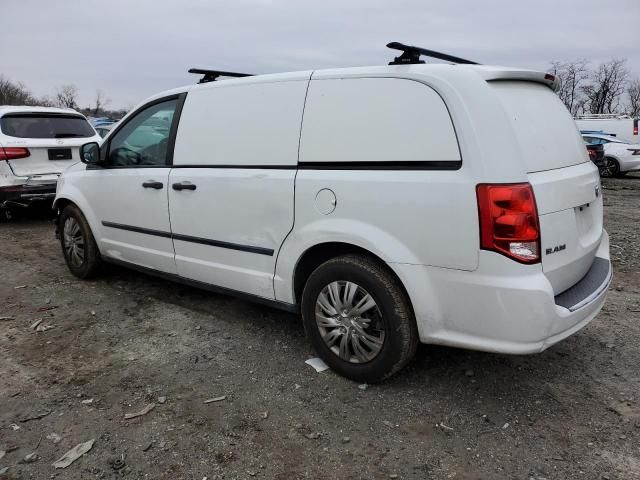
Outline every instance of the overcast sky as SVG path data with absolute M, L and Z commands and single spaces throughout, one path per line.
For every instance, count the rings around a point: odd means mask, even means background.
M 152 94 L 198 80 L 185 72 L 192 66 L 209 66 L 224 70 L 258 73 L 350 66 L 386 64 L 394 54 L 384 46 L 387 42 L 396 41 L 445 52 L 484 63 L 546 69 L 550 61 L 585 58 L 596 64 L 612 57 L 627 58 L 630 73 L 640 77 L 640 0 L 448 0 L 400 0 L 394 1 L 368 0 L 281 0 L 0 0 L 0 75 L 22 82 L 39 95 L 54 95 L 57 86 L 71 83 L 79 88 L 81 107 L 93 102 L 96 89 L 102 89 L 111 100 L 109 108 L 130 107 Z

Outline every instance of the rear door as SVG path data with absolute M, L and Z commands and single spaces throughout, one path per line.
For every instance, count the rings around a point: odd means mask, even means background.
M 556 294 L 560 293 L 578 282 L 591 267 L 603 234 L 603 205 L 598 170 L 589 159 L 585 144 L 570 114 L 554 92 L 545 85 L 532 82 L 514 81 L 489 82 L 510 119 L 512 127 L 520 148 L 519 156 L 525 167 L 535 195 L 540 221 L 543 271 L 552 285 Z
M 89 138 L 96 136 L 95 132 L 84 117 L 74 114 L 22 112 L 5 114 L 0 120 L 0 129 L 4 137 L 3 143 L 5 147 L 20 147 L 29 149 L 29 156 L 8 161 L 15 176 L 26 176 L 54 174 L 59 174 L 70 165 L 79 161 L 79 149 L 81 145 L 87 142 Z
M 308 77 L 300 80 L 250 84 L 229 80 L 192 89 L 185 103 L 177 136 L 173 167 L 170 175 L 169 208 L 178 274 L 190 279 L 270 299 L 274 298 L 273 279 L 276 258 L 282 242 L 293 226 L 294 210 L 294 188 L 301 123 Z

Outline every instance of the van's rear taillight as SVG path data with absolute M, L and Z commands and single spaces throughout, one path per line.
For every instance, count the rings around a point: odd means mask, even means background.
M 634 119 L 633 124 L 633 136 L 638 135 L 638 119 Z
M 520 262 L 530 264 L 540 262 L 540 233 L 537 209 L 532 188 L 528 182 L 517 184 L 479 184 L 476 188 L 479 214 L 480 232 L 480 249 L 495 251 Z
M 30 156 L 30 152 L 27 148 L 5 147 L 0 147 L 0 161 L 5 160 L 12 160 L 21 158 L 25 158 Z

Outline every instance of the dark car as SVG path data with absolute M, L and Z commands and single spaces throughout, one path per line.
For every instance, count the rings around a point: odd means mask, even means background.
M 600 144 L 586 144 L 587 152 L 588 150 L 589 157 L 593 163 L 597 166 L 599 170 L 602 176 L 602 171 L 605 165 L 604 159 L 605 155 L 604 150 L 604 145 Z

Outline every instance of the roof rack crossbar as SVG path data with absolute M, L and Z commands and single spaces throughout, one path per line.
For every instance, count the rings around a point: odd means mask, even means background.
M 217 70 L 196 68 L 192 68 L 187 71 L 190 73 L 203 75 L 203 76 L 198 83 L 206 83 L 211 82 L 217 80 L 219 76 L 228 77 L 244 77 L 253 76 L 253 74 L 242 73 L 234 72 L 230 72 Z
M 402 51 L 403 53 L 388 64 L 391 65 L 420 64 L 426 63 L 419 58 L 422 55 L 458 64 L 479 64 L 476 62 L 435 51 L 422 48 L 421 47 L 405 45 L 399 42 L 391 42 L 386 45 L 388 48 Z

